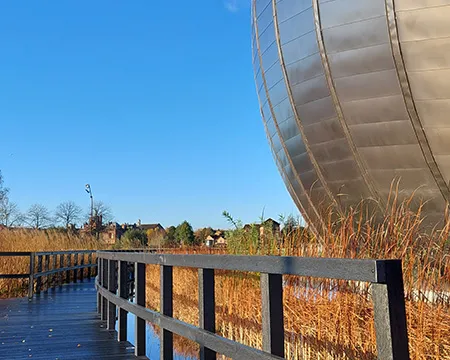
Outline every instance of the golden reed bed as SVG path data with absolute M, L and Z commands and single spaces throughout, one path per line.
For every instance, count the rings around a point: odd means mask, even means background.
M 5 252 L 23 251 L 24 252 L 54 251 L 87 249 L 100 249 L 106 247 L 92 236 L 80 236 L 62 231 L 56 230 L 36 230 L 14 229 L 12 230 L 0 230 L 0 251 Z M 4 298 L 22 296 L 26 296 L 28 287 L 28 279 L 15 280 L 9 279 L 0 279 L 0 298 Z M 29 273 L 29 257 L 0 257 L 0 274 L 13 273 Z M 68 264 L 66 259 L 65 265 Z
M 240 229 L 230 234 L 228 252 L 235 253 L 347 258 L 401 258 L 403 262 L 408 327 L 411 359 L 450 359 L 450 271 L 449 238 L 450 222 L 446 213 L 445 223 L 435 231 L 424 233 L 420 228 L 421 214 L 410 212 L 406 203 L 396 206 L 392 205 L 381 224 L 362 220 L 361 211 L 355 211 L 333 223 L 322 237 L 318 238 L 301 229 L 292 231 L 279 243 L 277 239 L 267 236 L 258 244 Z M 284 299 L 287 359 L 376 359 L 376 352 L 370 286 L 361 283 L 292 277 L 285 277 Z M 259 278 L 260 274 L 216 271 L 216 312 L 217 332 L 224 336 L 258 348 L 262 346 Z M 0 251 L 25 251 L 99 248 L 101 244 L 90 238 L 83 238 L 55 232 L 0 231 Z M 198 320 L 197 272 L 193 269 L 174 268 L 174 317 L 196 325 Z M 147 266 L 147 307 L 159 310 L 159 269 L 154 266 Z M 14 280 L 0 282 L 0 289 L 3 297 L 21 295 L 26 287 Z M 197 354 L 198 346 L 184 339 L 175 336 L 175 346 L 178 353 L 193 356 Z M 4 259 L 0 263 L 0 272 L 27 271 L 27 260 L 15 261 Z M 178 253 L 209 252 L 208 249 L 172 249 Z M 218 249 L 217 253 L 227 252 Z
M 449 221 L 427 235 L 420 230 L 420 214 L 410 212 L 404 204 L 390 210 L 381 226 L 367 220 L 355 227 L 359 213 L 355 211 L 342 219 L 320 239 L 310 235 L 303 230 L 297 230 L 288 235 L 280 246 L 276 246 L 268 239 L 258 247 L 246 248 L 250 253 L 320 257 L 353 258 L 401 258 L 403 262 L 408 328 L 411 359 L 450 359 L 450 264 Z M 376 347 L 370 286 L 362 283 L 285 276 L 284 301 L 286 339 L 285 346 L 288 359 L 376 359 Z M 216 271 L 216 326 L 218 334 L 258 348 L 262 347 L 259 274 Z M 192 324 L 198 325 L 198 314 L 197 271 L 193 269 L 174 268 L 174 317 Z M 154 266 L 147 266 L 147 307 L 159 310 L 159 268 Z M 195 356 L 198 350 L 197 346 L 186 340 L 175 338 L 176 351 L 184 355 Z M 173 252 L 191 253 L 210 252 L 201 249 L 178 249 Z M 242 243 L 251 243 L 250 239 L 241 238 Z M 232 241 L 239 241 L 239 237 L 235 234 Z

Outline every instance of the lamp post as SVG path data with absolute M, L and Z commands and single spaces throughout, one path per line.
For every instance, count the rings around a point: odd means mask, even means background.
M 85 187 L 85 191 L 89 194 L 91 202 L 90 213 L 90 221 L 92 221 L 93 217 L 93 205 L 94 205 L 93 201 L 93 197 L 91 188 L 89 184 L 86 184 Z

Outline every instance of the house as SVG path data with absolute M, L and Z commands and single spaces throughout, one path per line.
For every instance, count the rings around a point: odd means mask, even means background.
M 269 218 L 263 222 L 260 229 L 262 228 L 263 229 L 262 231 L 264 232 L 264 229 L 270 230 L 273 234 L 277 234 L 280 233 L 280 228 L 281 230 L 280 223 L 270 218 Z
M 149 224 L 142 224 L 140 219 L 139 219 L 136 225 L 137 228 L 146 231 L 151 230 L 165 234 L 165 230 L 163 226 L 159 223 Z
M 125 232 L 129 229 L 135 228 L 135 226 L 128 224 L 121 224 L 121 225 L 116 222 L 110 222 L 101 233 L 102 239 L 105 243 L 109 244 L 113 244 L 122 237 Z
M 102 215 L 96 215 L 89 217 L 88 222 L 84 223 L 83 227 L 79 230 L 81 234 L 97 233 L 101 233 L 104 229 L 103 224 L 103 220 Z
M 222 230 L 218 230 L 214 232 L 214 234 L 208 236 L 205 240 L 205 245 L 209 247 L 218 246 L 225 246 L 227 245 L 227 241 L 225 237 L 225 232 Z
M 152 231 L 160 234 L 165 235 L 165 230 L 160 223 L 152 224 L 142 224 L 139 219 L 138 222 L 133 224 L 129 224 L 125 223 L 120 225 L 116 222 L 112 222 L 108 224 L 102 232 L 101 236 L 104 242 L 108 244 L 114 244 L 118 240 L 120 240 L 123 235 L 127 230 L 134 229 L 138 229 L 144 231 L 148 234 Z
M 269 231 L 273 234 L 275 235 L 280 233 L 280 228 L 281 230 L 280 223 L 270 218 L 268 218 L 260 224 L 247 224 L 243 226 L 244 231 L 249 231 L 254 227 L 259 228 L 260 236 L 263 236 L 265 232 Z

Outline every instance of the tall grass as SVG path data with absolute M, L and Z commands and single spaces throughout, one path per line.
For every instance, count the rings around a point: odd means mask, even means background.
M 70 250 L 87 249 L 99 249 L 104 248 L 104 245 L 94 237 L 87 235 L 82 236 L 77 234 L 60 230 L 39 230 L 17 229 L 11 229 L 7 230 L 0 230 L 0 252 L 14 252 L 18 251 L 29 252 Z M 29 257 L 0 257 L 0 274 L 16 274 L 29 272 Z M 24 279 L 0 279 L 0 298 L 22 296 L 26 294 L 28 284 L 28 280 Z
M 327 227 L 320 237 L 310 233 L 307 229 L 297 228 L 281 237 L 268 233 L 256 241 L 254 232 L 245 230 L 239 226 L 228 234 L 230 252 L 240 254 L 263 254 L 304 256 L 308 257 L 402 259 L 411 359 L 450 359 L 450 249 L 449 236 L 450 222 L 447 215 L 439 228 L 424 230 L 421 208 L 415 212 L 409 209 L 409 200 L 397 205 L 394 198 L 388 210 L 375 220 L 362 215 L 366 210 L 363 206 L 327 223 Z M 287 359 L 376 359 L 376 344 L 370 284 L 356 282 L 284 276 L 284 302 L 286 341 L 285 346 Z M 216 329 L 221 335 L 258 348 L 262 347 L 261 324 L 261 304 L 258 274 L 218 271 L 216 278 Z M 197 273 L 194 269 L 174 268 L 174 317 L 196 325 L 198 321 Z M 148 267 L 148 306 L 155 309 L 159 308 L 159 270 Z M 179 351 L 192 356 L 196 352 L 186 344 L 180 343 Z M 336 218 L 333 213 L 328 219 Z
M 450 244 L 449 240 L 450 222 L 448 214 L 444 214 L 442 224 L 434 229 L 424 228 L 425 221 L 421 207 L 416 211 L 410 211 L 410 199 L 398 204 L 394 196 L 386 213 L 368 217 L 364 205 L 350 211 L 344 217 L 330 213 L 324 231 L 318 236 L 304 228 L 296 227 L 280 236 L 267 232 L 261 237 L 257 228 L 246 231 L 238 224 L 228 235 L 229 246 L 227 250 L 193 249 L 174 249 L 170 252 L 180 252 L 285 255 L 310 257 L 402 259 L 410 350 L 412 360 L 450 359 Z M 346 281 L 284 276 L 284 287 L 285 346 L 287 359 L 376 359 L 376 345 L 370 284 Z M 259 274 L 223 271 L 216 271 L 216 328 L 218 334 L 258 348 L 262 348 L 261 321 L 261 304 L 259 284 Z M 53 231 L 0 231 L 0 251 L 32 251 L 74 249 L 94 249 L 102 246 L 96 240 Z M 174 268 L 174 317 L 198 326 L 198 278 L 196 269 Z M 159 311 L 159 267 L 147 266 L 147 306 Z M 0 272 L 5 273 L 27 271 L 27 260 L 1 259 Z M 190 343 L 177 338 L 175 345 L 178 352 L 194 357 L 198 349 Z M 17 287 L 12 286 L 2 293 L 10 296 Z M 5 289 L 5 281 L 0 284 L 0 289 Z

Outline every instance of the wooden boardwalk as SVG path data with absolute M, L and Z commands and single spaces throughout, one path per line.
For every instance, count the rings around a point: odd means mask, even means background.
M 101 321 L 96 309 L 96 293 L 93 280 L 82 283 L 65 285 L 36 296 L 30 301 L 26 298 L 0 300 L 0 359 L 43 359 L 47 360 L 86 359 L 140 359 L 134 356 L 134 347 L 128 342 L 118 342 L 115 332 L 106 330 L 105 322 Z

